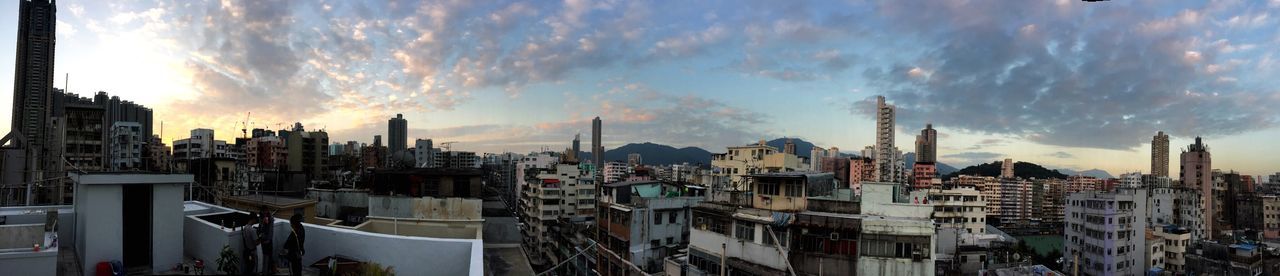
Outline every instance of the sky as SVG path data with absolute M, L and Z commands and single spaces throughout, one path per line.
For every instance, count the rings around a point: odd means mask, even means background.
M 1177 173 L 1177 153 L 1199 135 L 1212 148 L 1214 167 L 1258 176 L 1279 171 L 1280 70 L 1280 1 L 1186 1 L 1144 0 L 1089 3 L 1078 1 L 889 0 L 811 1 L 369 1 L 60 1 L 57 8 L 56 86 L 88 97 L 99 90 L 152 107 L 165 141 L 184 138 L 192 128 L 213 128 L 221 140 L 234 140 L 247 116 L 250 128 L 279 129 L 299 121 L 308 129 L 327 129 L 333 141 L 371 142 L 373 135 L 386 135 L 386 120 L 400 113 L 409 121 L 409 137 L 458 142 L 453 149 L 489 152 L 564 149 L 578 132 L 589 142 L 591 117 L 602 117 L 606 148 L 642 141 L 720 152 L 727 146 L 786 136 L 852 152 L 874 143 L 874 98 L 881 94 L 897 107 L 896 146 L 914 152 L 914 136 L 929 122 L 939 131 L 939 160 L 957 167 L 1011 158 L 1056 168 L 1103 169 L 1113 174 L 1150 170 L 1150 139 L 1158 130 L 1171 134 L 1171 171 Z M 14 52 L 18 2 L 0 2 L 0 53 Z M 0 120 L 9 121 L 12 96 L 0 96 Z M 12 82 L 12 67 L 0 66 L 0 83 Z M 0 54 L 0 64 L 12 64 L 14 56 Z

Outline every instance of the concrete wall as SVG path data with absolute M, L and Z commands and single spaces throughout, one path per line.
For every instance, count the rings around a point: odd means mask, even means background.
M 184 232 L 183 225 L 169 222 L 183 221 L 183 209 L 175 208 L 177 206 L 183 206 L 184 184 L 153 184 L 152 189 L 152 267 L 155 272 L 166 270 L 176 265 L 182 261 L 183 248 L 176 245 L 183 245 Z
M 430 219 L 481 219 L 482 200 L 469 198 L 442 198 L 426 197 L 418 198 L 382 196 L 370 196 L 368 200 L 369 216 Z
M 57 275 L 58 261 L 59 252 L 56 250 L 50 250 L 39 252 L 33 252 L 28 248 L 27 250 L 15 252 L 0 252 L 0 274 L 9 275 L 45 275 L 50 276 Z
M 0 225 L 0 250 L 5 249 L 22 249 L 31 250 L 35 244 L 44 244 L 44 224 L 10 224 L 8 225 Z
M 76 244 L 76 233 L 75 229 L 76 223 L 76 216 L 72 205 L 57 205 L 55 206 L 15 207 L 6 207 L 0 208 L 0 217 L 4 218 L 6 224 L 44 224 L 46 219 L 45 211 L 50 210 L 58 210 L 58 223 L 57 227 L 60 247 L 68 248 Z
M 93 271 L 97 263 L 102 261 L 123 260 L 122 202 L 123 198 L 122 187 L 118 185 L 78 185 L 75 199 L 76 203 L 77 237 L 77 249 L 81 259 L 82 271 L 88 272 Z
M 463 240 L 400 236 L 366 232 L 341 228 L 304 224 L 306 235 L 306 254 L 303 258 L 304 264 L 310 264 L 324 257 L 339 254 L 362 260 L 370 260 L 387 267 L 392 267 L 398 275 L 483 275 L 482 241 L 476 240 Z M 290 233 L 285 226 L 283 231 L 276 231 L 281 242 Z
M 183 248 L 181 253 L 204 261 L 208 271 L 216 271 L 216 262 L 224 245 L 230 245 L 234 252 L 241 253 L 243 247 L 240 242 L 240 232 L 236 229 L 223 228 L 215 224 L 195 217 L 202 214 L 193 214 L 183 218 L 182 242 Z M 277 222 L 276 227 L 287 227 L 287 225 Z M 239 263 L 243 267 L 245 261 L 241 259 Z M 216 213 L 227 213 L 225 211 Z
M 718 255 L 724 252 L 730 257 L 734 257 L 742 259 L 749 262 L 766 266 L 776 269 L 786 271 L 787 267 L 785 261 L 780 254 L 775 248 L 718 234 L 714 232 L 690 229 L 690 247 L 695 247 L 703 251 Z M 730 224 L 730 234 L 733 231 Z M 875 274 L 865 274 L 868 275 L 877 275 Z M 724 246 L 722 250 L 722 243 Z
M 368 232 L 406 236 L 463 239 L 483 239 L 482 221 L 445 221 L 410 219 L 403 219 L 376 217 L 369 217 L 366 222 L 359 225 L 354 229 Z
M 518 226 L 519 220 L 514 217 L 485 217 L 482 227 L 483 232 L 482 236 L 485 243 L 489 245 L 500 244 L 520 244 L 522 239 Z
M 316 216 L 321 217 L 335 219 L 344 219 L 337 216 L 342 207 L 368 208 L 368 190 L 338 189 L 339 190 L 316 189 L 308 189 L 306 198 L 316 200 Z

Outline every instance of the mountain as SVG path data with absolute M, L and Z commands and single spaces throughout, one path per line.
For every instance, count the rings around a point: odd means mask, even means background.
M 1078 175 L 1089 176 L 1102 179 L 1114 178 L 1111 174 L 1103 170 L 1097 169 L 1093 169 L 1082 171 L 1077 171 L 1070 169 L 1063 168 L 1059 168 L 1058 171 L 1064 174 L 1069 175 Z
M 957 171 L 958 169 L 954 167 L 941 162 L 934 162 L 939 175 L 946 175 Z M 916 159 L 916 154 L 912 152 L 903 154 L 904 164 L 909 168 L 913 165 Z
M 612 149 L 607 149 L 604 154 L 604 161 L 626 161 L 629 154 L 636 153 L 640 153 L 643 164 L 655 165 L 676 164 L 684 163 L 695 164 L 710 165 L 711 153 L 703 149 L 695 147 L 676 148 L 665 145 L 646 142 L 647 143 L 633 143 Z M 585 152 L 579 155 L 584 156 L 584 160 L 592 160 L 591 152 Z
M 1068 175 L 1062 173 L 1056 170 L 1052 170 L 1033 163 L 1023 162 L 1015 162 L 1014 167 L 1015 176 L 1025 178 L 1036 178 L 1040 179 L 1049 178 L 1056 178 L 1065 179 Z M 964 168 L 949 174 L 945 174 L 943 179 L 949 179 L 958 175 L 966 175 L 989 176 L 998 177 L 1001 173 L 1003 161 L 993 161 L 995 162 L 981 164 Z
M 796 156 L 802 157 L 809 158 L 812 148 L 816 146 L 811 143 L 798 138 L 790 138 L 796 146 Z M 785 150 L 785 145 L 787 138 L 779 138 L 766 142 L 767 145 L 772 146 L 780 150 Z

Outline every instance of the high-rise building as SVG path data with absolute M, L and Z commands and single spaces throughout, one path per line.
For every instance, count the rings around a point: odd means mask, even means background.
M 592 155 L 595 172 L 600 172 L 604 164 L 604 152 L 602 142 L 601 140 L 602 122 L 599 117 L 595 117 L 592 121 Z
M 632 167 L 642 165 L 643 163 L 642 159 L 642 155 L 639 153 L 630 153 L 627 158 L 628 162 L 627 164 Z
M 920 135 L 916 138 L 916 163 L 936 163 L 937 134 L 936 130 L 933 129 L 931 124 L 927 124 L 925 129 L 922 130 Z
M 1146 269 L 1145 247 L 1146 213 L 1146 189 L 1121 189 L 1116 192 L 1089 191 L 1071 194 L 1067 201 L 1064 229 L 1064 268 L 1078 268 L 1082 275 L 1142 275 Z
M 796 146 L 792 138 L 787 138 L 784 145 L 784 153 L 796 155 Z
M 108 139 L 109 153 L 108 151 L 109 161 L 108 165 L 110 171 L 122 171 L 141 170 L 144 158 L 143 153 L 143 147 L 147 142 L 147 137 L 141 135 L 142 129 L 142 125 L 136 122 L 129 122 L 121 121 L 112 125 Z
M 1015 164 L 1011 158 L 1007 158 L 1001 163 L 1002 169 L 1001 178 L 1015 178 L 1014 165 Z
M 1169 173 L 1168 171 L 1169 163 L 1169 136 L 1162 131 L 1159 131 L 1153 138 L 1151 144 L 1151 169 L 1150 174 L 1157 176 L 1162 176 L 1167 177 Z
M 388 148 L 391 155 L 397 154 L 407 149 L 407 121 L 403 118 L 402 114 L 397 114 L 395 118 L 389 119 L 388 124 Z
M 581 150 L 580 147 L 580 134 L 575 134 L 574 138 L 572 141 L 572 145 L 571 150 L 567 159 L 571 160 L 573 162 L 581 162 L 580 157 Z
M 877 96 L 877 124 L 875 154 L 876 166 L 878 181 L 885 182 L 897 182 L 894 176 L 901 174 L 894 171 L 896 157 L 894 153 L 898 151 L 894 145 L 895 107 L 886 103 L 884 96 Z
M 1214 223 L 1217 219 L 1214 198 L 1214 188 L 1211 158 L 1208 146 L 1202 143 L 1201 137 L 1196 137 L 1195 142 L 1182 152 L 1180 158 L 1180 182 L 1182 186 L 1199 192 L 1201 205 L 1198 211 L 1202 213 L 1201 219 L 1204 223 L 1202 231 L 1190 229 L 1194 232 L 1200 232 L 1212 238 L 1214 234 Z
M 45 158 L 48 153 L 46 143 L 50 140 L 47 132 L 51 110 L 51 100 L 53 96 L 56 13 L 55 3 L 50 0 L 19 1 L 19 13 L 13 94 L 14 96 L 10 130 L 25 136 L 26 160 L 26 171 L 28 175 L 23 180 L 28 181 L 35 177 L 34 172 L 43 170 L 45 163 L 56 163 Z

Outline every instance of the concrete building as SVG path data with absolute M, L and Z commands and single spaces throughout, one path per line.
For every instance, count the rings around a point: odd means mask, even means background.
M 1237 222 L 1235 229 L 1249 229 L 1261 231 L 1265 239 L 1275 239 L 1280 238 L 1280 196 L 1269 194 L 1255 194 L 1251 193 L 1238 198 L 1234 201 L 1238 211 L 1234 213 Z
M 631 174 L 633 167 L 628 165 L 627 163 L 617 162 L 607 162 L 603 170 L 602 169 L 604 184 L 609 184 L 619 182 L 625 179 L 629 175 Z
M 77 195 L 75 199 L 75 226 L 75 247 L 78 259 L 83 260 L 80 271 L 87 272 L 93 271 L 98 262 L 105 260 L 121 260 L 126 270 L 148 274 L 168 271 L 175 264 L 183 262 L 184 237 L 181 222 L 183 215 L 182 200 L 185 186 L 193 182 L 193 175 L 141 174 L 83 174 L 73 173 L 68 176 L 77 184 Z
M 784 143 L 784 147 L 783 152 L 789 154 L 796 155 L 796 146 L 792 138 L 786 138 L 785 142 Z
M 1014 170 L 1014 166 L 1015 164 L 1011 158 L 1006 158 L 1001 164 L 1001 178 L 1012 178 L 1016 177 Z
M 988 212 L 998 218 L 998 226 L 1002 228 L 1024 228 L 1031 225 L 1033 196 L 1031 181 L 1019 178 L 1000 178 L 998 189 L 999 205 L 998 212 Z
M 329 143 L 328 134 L 324 131 L 309 131 L 305 130 L 301 123 L 295 123 L 294 127 L 290 130 L 280 130 L 280 136 L 284 138 L 286 146 L 288 150 L 286 163 L 289 171 L 294 172 L 301 172 L 306 175 L 308 180 L 323 178 L 327 171 L 328 164 L 327 151 L 326 147 Z
M 52 126 L 44 133 L 52 139 L 45 145 L 52 157 L 58 159 L 47 159 L 46 162 L 56 162 L 48 164 L 46 168 L 55 173 L 70 171 L 102 171 L 109 167 L 109 161 L 107 157 L 108 145 L 105 138 L 108 134 L 111 126 L 106 124 L 105 109 L 101 106 L 93 103 L 91 99 L 80 97 L 75 94 L 55 91 L 50 121 Z
M 1169 177 L 1169 136 L 1162 131 L 1160 131 L 1152 138 L 1151 145 L 1151 168 L 1150 173 L 1151 175 Z
M 933 129 L 931 124 L 927 124 L 925 129 L 921 130 L 921 134 L 916 137 L 916 163 L 936 163 L 937 159 L 937 133 L 935 129 Z
M 941 179 L 939 178 L 935 163 L 925 163 L 917 162 L 913 165 L 912 172 L 911 185 L 913 189 L 922 189 L 941 188 Z
M 596 196 L 595 176 L 579 164 L 556 164 L 549 169 L 527 169 L 525 178 L 520 179 L 520 204 L 521 216 L 525 226 L 522 230 L 524 244 L 530 258 L 531 264 L 536 268 L 549 268 L 553 265 L 567 260 L 578 252 L 575 248 L 590 250 L 571 238 L 579 234 L 579 230 L 595 220 Z
M 712 163 L 713 173 L 726 178 L 732 190 L 741 190 L 745 189 L 743 177 L 747 175 L 776 172 L 790 172 L 803 170 L 797 156 L 781 152 L 776 148 L 768 145 L 762 140 L 757 143 L 741 146 L 735 146 L 727 147 L 727 153 L 712 153 Z
M 630 153 L 627 157 L 627 164 L 632 167 L 639 166 L 643 164 L 641 154 L 637 153 Z
M 27 163 L 22 171 L 27 174 L 22 181 L 27 182 L 37 179 L 34 173 L 45 170 L 46 163 L 56 163 L 45 160 L 53 157 L 45 156 L 47 144 L 50 140 L 48 128 L 52 102 L 54 95 L 54 67 L 56 16 L 56 8 L 54 2 L 49 0 L 35 0 L 33 1 L 20 1 L 18 9 L 18 29 L 16 53 L 11 123 L 10 131 L 22 135 L 24 139 L 14 140 L 24 142 L 19 147 L 25 150 L 24 156 Z
M 436 168 L 480 168 L 481 161 L 475 152 L 461 151 L 435 151 L 435 159 L 434 164 Z
M 1206 240 L 1193 242 L 1189 248 L 1185 258 L 1187 262 L 1186 269 L 1187 275 L 1215 275 L 1244 276 L 1263 275 L 1262 257 L 1264 253 L 1257 244 L 1223 244 Z
M 396 114 L 396 117 L 388 120 L 388 149 L 390 154 L 394 155 L 407 150 L 407 144 L 408 140 L 407 135 L 407 120 L 403 118 L 402 114 Z
M 1215 223 L 1218 219 L 1216 206 L 1220 205 L 1220 202 L 1215 202 L 1215 195 L 1212 168 L 1212 161 L 1208 146 L 1202 143 L 1201 138 L 1197 137 L 1194 144 L 1189 145 L 1180 155 L 1180 183 L 1184 187 L 1196 190 L 1200 197 L 1199 202 L 1201 206 L 1190 210 L 1197 210 L 1202 213 L 1201 218 L 1204 223 L 1202 229 L 1192 229 L 1193 233 L 1202 233 L 1203 235 L 1192 235 L 1196 238 L 1212 238 L 1215 234 Z M 1179 224 L 1184 226 L 1193 227 L 1189 225 Z
M 166 145 L 158 135 L 151 135 L 146 146 L 148 150 L 145 153 L 147 160 L 145 163 L 147 167 L 147 170 L 155 172 L 169 172 L 172 168 L 173 157 L 171 148 Z
M 1153 229 L 1155 234 L 1164 245 L 1162 249 L 1164 253 L 1163 266 L 1161 266 L 1164 270 L 1172 273 L 1176 275 L 1181 275 L 1187 271 L 1185 256 L 1192 240 L 1191 233 L 1187 229 L 1173 225 L 1159 225 Z
M 434 147 L 432 139 L 417 139 L 415 142 L 415 167 L 420 168 L 435 168 L 439 167 L 435 162 L 436 153 L 440 150 Z
M 862 232 L 859 239 L 858 275 L 935 275 L 935 251 L 936 243 L 934 222 L 929 218 L 935 208 L 927 204 L 920 204 L 911 202 L 899 192 L 901 185 L 883 183 L 864 183 L 861 211 L 866 216 L 862 223 Z M 923 193 L 913 193 L 911 197 L 923 197 Z
M 953 228 L 962 229 L 964 233 L 975 234 L 985 234 L 986 216 L 986 198 L 974 187 L 955 187 L 947 189 L 928 189 L 929 204 L 934 205 L 933 218 L 937 223 L 939 228 Z
M 246 144 L 244 148 L 246 155 L 246 163 L 249 169 L 255 171 L 283 171 L 287 170 L 287 165 L 289 150 L 281 136 L 263 136 L 251 138 Z
M 1070 194 L 1066 208 L 1064 243 L 1064 271 L 1079 271 L 1080 275 L 1139 275 L 1145 273 L 1145 251 L 1146 207 L 1146 190 L 1138 189 L 1121 189 L 1115 192 L 1088 191 Z
M 1038 208 L 1032 208 L 1035 213 L 1034 218 L 1038 218 L 1042 229 L 1049 229 L 1058 232 L 1062 231 L 1062 226 L 1064 222 L 1064 216 L 1067 193 L 1065 191 L 1065 181 L 1058 179 L 1035 179 L 1032 185 L 1038 185 L 1043 191 Z
M 655 273 L 662 270 L 662 260 L 687 247 L 688 242 L 687 238 L 691 220 L 689 208 L 702 201 L 705 197 L 703 189 L 687 189 L 682 186 L 656 181 L 639 181 L 608 184 L 604 185 L 598 201 L 597 254 L 597 271 L 602 275 L 629 275 L 640 274 L 632 272 Z
M 817 172 L 821 172 L 825 170 L 822 165 L 824 158 L 831 157 L 836 157 L 834 154 L 830 154 L 830 151 L 827 150 L 816 146 L 811 148 L 810 155 L 809 154 L 810 171 Z
M 894 163 L 901 160 L 900 155 L 895 145 L 895 106 L 886 104 L 884 96 L 877 96 L 877 114 L 876 143 L 874 148 L 876 164 L 876 169 L 877 181 L 898 183 L 902 180 L 894 177 L 900 174 L 900 170 L 894 170 L 899 166 Z
M 1153 230 L 1153 229 L 1149 228 L 1145 230 L 1144 262 L 1144 266 L 1148 271 L 1157 270 L 1163 270 L 1166 265 L 1166 260 L 1165 243 L 1163 237 L 1156 235 Z
M 149 136 L 143 136 L 142 129 L 142 125 L 136 122 L 127 122 L 122 121 L 114 123 L 111 127 L 108 141 L 110 150 L 108 154 L 109 158 L 110 171 L 121 171 L 142 170 L 144 157 L 143 152 Z
M 604 148 L 602 142 L 602 120 L 597 116 L 592 121 L 592 150 L 593 166 L 595 175 L 601 175 L 599 171 L 604 167 Z
M 173 141 L 173 153 L 175 162 L 184 162 L 195 159 L 202 158 L 209 158 L 214 157 L 215 145 L 214 134 L 214 130 L 210 129 L 198 129 L 191 129 L 189 138 L 181 139 Z

